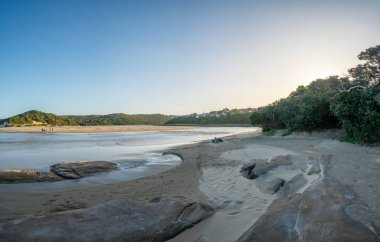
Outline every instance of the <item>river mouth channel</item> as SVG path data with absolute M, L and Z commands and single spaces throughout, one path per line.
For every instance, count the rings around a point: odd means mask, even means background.
M 53 189 L 65 187 L 73 187 L 100 184 L 106 184 L 137 179 L 146 176 L 158 174 L 181 164 L 181 159 L 174 155 L 162 155 L 162 151 L 176 146 L 194 143 L 205 140 L 210 140 L 215 137 L 221 137 L 248 132 L 255 132 L 259 128 L 251 127 L 195 127 L 194 129 L 186 130 L 160 131 L 126 132 L 96 133 L 59 133 L 51 134 L 29 133 L 0 133 L 0 169 L 30 169 L 40 171 L 48 171 L 51 165 L 65 161 L 94 160 L 103 160 L 117 163 L 118 169 L 112 172 L 105 172 L 78 180 L 70 180 L 48 183 L 4 184 L 0 186 L 11 186 L 15 189 L 19 188 L 38 189 Z

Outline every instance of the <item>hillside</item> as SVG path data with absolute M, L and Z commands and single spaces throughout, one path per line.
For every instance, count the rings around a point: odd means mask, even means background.
M 251 124 L 250 117 L 252 113 L 253 109 L 234 109 L 230 110 L 226 108 L 222 110 L 199 114 L 196 113 L 188 115 L 178 117 L 170 120 L 165 124 L 192 124 L 199 125 L 226 124 L 249 125 Z
M 77 123 L 84 126 L 91 125 L 150 125 L 159 125 L 164 124 L 168 121 L 176 117 L 171 115 L 155 114 L 140 114 L 132 115 L 120 113 L 115 114 L 101 115 L 95 115 L 73 116 L 75 115 L 67 116 L 62 116 Z
M 29 111 L 6 119 L 0 120 L 0 125 L 15 126 L 40 126 L 47 125 L 52 126 L 75 125 L 87 126 L 94 125 L 160 125 L 164 124 L 168 121 L 176 117 L 177 116 L 158 114 L 144 114 L 130 115 L 121 113 L 104 115 L 74 115 L 60 116 L 50 113 L 45 113 L 40 111 L 34 110 Z
M 31 111 L 26 112 L 0 121 L 0 124 L 5 124 L 11 126 L 29 126 L 50 125 L 54 126 L 71 125 L 79 125 L 73 120 L 71 120 L 64 117 L 61 117 L 51 113 L 46 113 L 39 111 L 35 110 L 31 110 Z
M 179 116 L 158 114 L 138 114 L 132 115 L 121 113 L 102 115 L 68 115 L 60 116 L 50 113 L 46 113 L 35 110 L 29 111 L 6 119 L 0 120 L 0 125 L 13 126 L 42 126 L 47 125 L 52 126 L 75 125 L 86 126 L 109 125 L 161 125 L 165 124 L 172 125 L 182 124 L 205 125 L 223 125 L 227 124 L 244 125 L 250 125 L 250 116 L 253 109 L 234 109 L 232 110 L 226 109 L 218 111 L 213 111 L 208 113 L 196 114 L 197 113 L 183 116 Z

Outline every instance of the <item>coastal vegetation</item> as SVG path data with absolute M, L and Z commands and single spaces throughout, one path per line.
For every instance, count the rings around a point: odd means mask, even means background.
M 86 126 L 91 125 L 161 125 L 174 118 L 175 116 L 171 115 L 155 114 L 140 114 L 132 115 L 121 113 L 115 113 L 117 114 L 99 115 L 92 115 L 72 116 L 74 115 L 68 116 L 63 116 L 66 118 L 75 122 L 80 125 Z
M 287 129 L 287 133 L 294 131 L 310 131 L 329 128 L 340 127 L 344 128 L 348 135 L 343 139 L 353 142 L 376 142 L 380 141 L 380 86 L 379 82 L 380 74 L 380 45 L 366 49 L 357 56 L 363 63 L 355 67 L 348 70 L 349 75 L 344 77 L 334 76 L 316 80 L 305 86 L 300 86 L 287 97 L 276 101 L 266 106 L 255 109 L 250 117 L 252 125 L 258 125 L 262 127 L 264 132 L 275 129 Z
M 75 121 L 62 117 L 56 115 L 51 113 L 46 113 L 39 111 L 35 110 L 31 110 L 31 111 L 26 112 L 0 121 L 0 124 L 2 124 L 10 126 L 26 126 L 49 125 L 60 126 L 65 125 L 78 125 Z
M 189 115 L 181 116 L 174 118 L 165 123 L 168 124 L 176 124 L 197 125 L 225 125 L 229 124 L 244 125 L 250 125 L 250 117 L 253 109 L 248 108 L 246 109 L 234 109 L 230 110 L 226 108 L 218 111 L 211 111 L 213 112 L 199 114 L 195 113 Z
M 101 115 L 80 115 L 60 116 L 50 113 L 45 113 L 40 111 L 34 110 L 26 112 L 3 120 L 0 120 L 0 124 L 4 124 L 6 126 L 42 126 L 47 125 L 51 126 L 76 125 L 86 126 L 95 125 L 141 125 L 160 125 L 165 124 L 169 120 L 175 117 L 171 115 L 155 114 L 143 114 L 131 115 L 119 113 L 115 114 Z

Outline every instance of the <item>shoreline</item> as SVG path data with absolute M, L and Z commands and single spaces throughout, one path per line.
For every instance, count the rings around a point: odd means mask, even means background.
M 184 160 L 181 164 L 169 170 L 159 174 L 130 181 L 101 185 L 92 185 L 84 187 L 61 189 L 54 191 L 44 191 L 38 190 L 32 191 L 21 189 L 10 189 L 0 185 L 0 193 L 8 195 L 0 200 L 0 206 L 7 209 L 0 211 L 0 219 L 33 215 L 42 216 L 61 211 L 90 207 L 117 199 L 133 199 L 141 202 L 150 200 L 156 197 L 166 196 L 171 197 L 184 197 L 189 200 L 210 204 L 210 199 L 200 190 L 200 182 L 203 168 L 212 167 L 235 163 L 240 164 L 242 158 L 236 157 L 236 161 L 226 161 L 221 155 L 227 151 L 234 152 L 245 149 L 251 150 L 253 146 L 271 149 L 286 149 L 295 153 L 294 159 L 298 162 L 305 162 L 304 158 L 311 157 L 319 159 L 325 155 L 331 157 L 329 162 L 323 165 L 330 182 L 321 184 L 330 184 L 332 180 L 337 184 L 341 184 L 345 191 L 335 190 L 339 193 L 355 194 L 348 204 L 343 202 L 340 208 L 343 217 L 342 221 L 355 224 L 354 228 L 363 228 L 367 234 L 369 225 L 374 227 L 373 232 L 378 235 L 377 229 L 380 224 L 380 197 L 376 180 L 380 172 L 380 148 L 366 147 L 344 143 L 321 136 L 315 135 L 280 137 L 268 137 L 251 134 L 240 134 L 224 137 L 225 142 L 217 144 L 206 141 L 174 147 L 167 150 L 181 154 Z M 271 212 L 280 209 L 281 213 L 286 213 L 286 205 L 275 200 L 257 221 L 249 225 L 258 224 L 250 230 L 256 233 L 261 224 L 265 224 L 265 218 L 270 218 Z M 207 224 L 211 217 L 200 224 L 196 225 L 194 231 L 204 226 L 207 231 Z M 184 232 L 192 234 L 192 228 Z M 253 152 L 251 159 L 258 153 Z M 345 212 L 348 205 L 350 212 Z M 307 193 L 313 192 L 306 188 Z M 199 239 L 199 234 L 194 236 Z M 301 222 L 296 226 L 302 226 Z
M 188 130 L 196 128 L 192 126 L 176 126 L 154 125 L 107 125 L 103 126 L 39 126 L 17 127 L 0 127 L 0 133 L 44 133 L 48 134 L 61 133 L 96 133 L 119 132 L 130 132 L 153 131 L 163 131 Z M 42 132 L 43 127 L 45 129 L 53 128 L 53 131 L 46 132 Z

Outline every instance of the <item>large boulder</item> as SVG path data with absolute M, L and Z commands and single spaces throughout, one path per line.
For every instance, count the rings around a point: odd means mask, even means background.
M 278 192 L 277 195 L 280 197 L 286 197 L 290 195 L 291 195 L 299 190 L 307 184 L 307 181 L 303 174 L 300 173 L 291 178 L 290 180 L 284 183 L 284 184 Z
M 78 161 L 76 162 L 64 162 L 53 165 L 50 168 L 51 172 L 52 172 L 61 177 L 68 179 L 77 179 L 91 175 L 95 173 L 101 172 L 110 171 L 117 169 L 117 164 L 112 162 L 104 161 Z
M 255 178 L 254 177 L 253 169 L 254 169 L 256 165 L 256 161 L 254 160 L 248 163 L 245 163 L 240 170 L 241 175 L 246 178 L 251 179 Z
M 0 221 L 0 241 L 92 241 L 123 241 L 127 242 L 152 241 L 165 241 L 171 238 L 205 218 L 213 214 L 213 209 L 207 205 L 202 203 L 189 201 L 183 197 L 160 197 L 147 202 L 139 202 L 132 200 L 113 200 L 100 205 L 88 208 L 62 212 L 57 213 L 47 216 Z
M 291 195 L 287 197 L 282 197 L 275 199 L 264 215 L 260 217 L 254 225 L 238 239 L 238 242 L 244 242 L 253 241 L 257 242 L 278 241 L 292 241 L 296 242 L 309 241 L 326 241 L 347 242 L 366 241 L 370 242 L 379 241 L 374 229 L 347 215 L 345 208 L 354 202 L 343 195 L 348 188 L 343 186 L 335 181 L 328 179 L 324 179 L 314 186 L 309 186 L 303 194 L 297 193 Z
M 290 155 L 279 155 L 274 157 L 270 160 L 271 165 L 272 164 L 281 165 L 292 165 L 293 163 L 291 159 Z
M 49 182 L 62 180 L 62 178 L 50 172 L 42 172 L 31 170 L 24 170 L 10 169 L 6 169 L 4 170 L 0 170 L 0 183 L 20 183 L 41 182 Z

